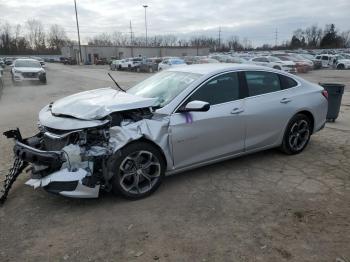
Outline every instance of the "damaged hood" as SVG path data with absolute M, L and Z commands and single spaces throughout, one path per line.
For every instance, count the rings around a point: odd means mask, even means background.
M 55 115 L 64 115 L 86 120 L 94 120 L 103 118 L 113 112 L 129 110 L 133 109 L 150 107 L 155 105 L 157 98 L 145 98 L 131 94 L 116 90 L 109 87 L 108 88 L 104 88 L 87 91 L 68 96 L 57 101 L 52 104 L 51 112 Z

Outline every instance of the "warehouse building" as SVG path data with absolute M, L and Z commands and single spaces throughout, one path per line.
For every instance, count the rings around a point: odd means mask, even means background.
M 94 63 L 98 59 L 104 58 L 109 59 L 113 58 L 120 59 L 131 57 L 135 57 L 139 56 L 146 57 L 157 57 L 174 56 L 178 57 L 187 56 L 204 56 L 209 54 L 209 48 L 205 47 L 140 47 L 136 47 L 128 46 L 124 47 L 118 46 L 105 46 L 81 45 L 82 58 L 83 62 Z M 61 52 L 62 56 L 74 58 L 78 61 L 79 53 L 79 45 L 72 45 L 63 47 L 62 46 Z

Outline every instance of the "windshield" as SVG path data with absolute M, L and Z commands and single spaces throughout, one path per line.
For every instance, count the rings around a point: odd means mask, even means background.
M 269 60 L 272 62 L 279 62 L 282 60 L 276 57 L 271 57 L 273 56 L 269 57 Z
M 309 54 L 301 54 L 301 56 L 305 57 L 307 59 L 311 60 L 315 59 L 314 56 L 313 56 Z
M 296 61 L 293 57 L 287 56 L 289 57 L 285 56 L 281 56 L 277 57 L 279 58 L 283 61 Z
M 305 58 L 297 54 L 292 54 L 292 56 L 300 61 L 305 60 Z
M 15 67 L 27 67 L 40 68 L 41 66 L 41 65 L 38 61 L 28 60 L 16 60 L 15 63 Z
M 182 60 L 176 59 L 178 60 L 171 60 L 171 63 L 174 64 L 185 64 L 185 62 L 186 61 Z
M 136 95 L 147 98 L 158 98 L 157 102 L 160 107 L 163 107 L 171 101 L 193 82 L 202 76 L 201 74 L 190 73 L 186 72 L 167 71 L 163 71 L 147 79 L 135 86 L 126 91 L 126 92 Z

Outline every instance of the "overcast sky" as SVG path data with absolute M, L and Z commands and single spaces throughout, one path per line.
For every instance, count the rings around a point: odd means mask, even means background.
M 147 1 L 137 0 L 77 0 L 79 20 L 83 42 L 89 37 L 99 33 L 116 31 L 129 32 L 129 21 L 132 20 L 133 30 L 136 36 L 144 36 L 144 11 L 143 4 L 147 4 L 148 30 L 150 36 L 157 34 L 168 34 L 203 35 L 218 36 L 219 27 L 221 27 L 223 38 L 233 35 L 238 35 L 242 40 L 245 36 L 255 45 L 266 43 L 273 44 L 275 40 L 275 30 L 278 29 L 278 42 L 289 39 L 294 29 L 306 27 L 315 24 L 324 27 L 325 24 L 335 23 L 339 30 L 350 30 L 350 0 L 230 0 L 151 0 Z M 34 18 L 39 19 L 47 26 L 51 24 L 59 24 L 65 28 L 70 38 L 77 39 L 74 8 L 74 0 L 0 0 L 0 24 L 6 20 L 12 23 L 23 23 L 28 19 Z

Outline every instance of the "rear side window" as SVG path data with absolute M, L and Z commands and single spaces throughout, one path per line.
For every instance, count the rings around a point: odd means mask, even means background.
M 277 74 L 269 72 L 259 71 L 247 71 L 245 73 L 247 84 L 249 95 L 249 96 L 253 96 L 274 92 L 282 90 L 280 80 Z
M 239 91 L 239 79 L 237 73 L 226 73 L 228 74 L 221 75 L 211 80 L 202 86 L 189 98 L 188 102 L 196 100 L 208 102 L 211 105 L 219 104 L 236 100 L 240 98 Z
M 283 75 L 279 75 L 282 87 L 282 89 L 286 89 L 294 87 L 298 85 L 298 83 L 293 79 L 289 77 Z

